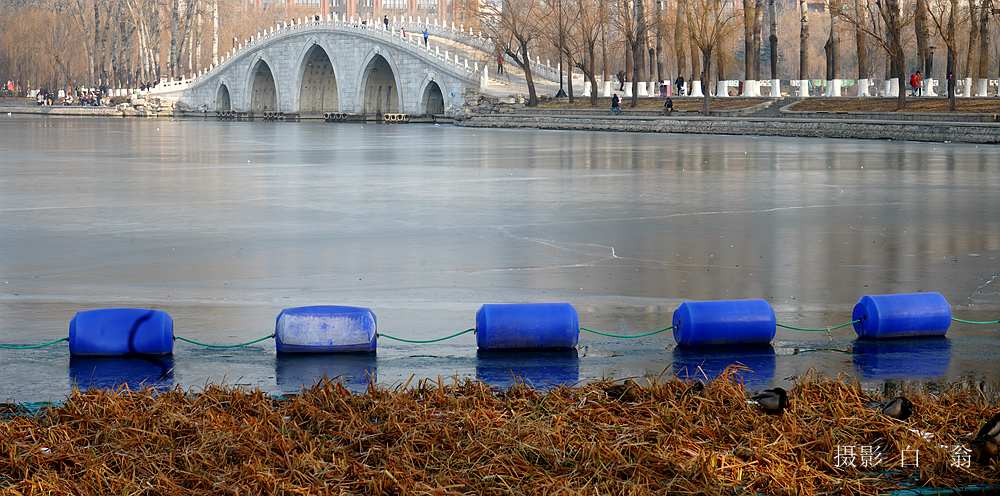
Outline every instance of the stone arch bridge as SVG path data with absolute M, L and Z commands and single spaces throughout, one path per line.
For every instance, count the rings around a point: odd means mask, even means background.
M 304 115 L 334 113 L 369 115 L 387 113 L 405 113 L 413 115 L 438 115 L 456 113 L 462 106 L 469 90 L 479 91 L 485 88 L 489 81 L 483 57 L 476 55 L 477 50 L 460 50 L 456 45 L 426 45 L 420 30 L 408 31 L 406 26 L 386 30 L 382 25 L 344 19 L 315 17 L 280 24 L 261 32 L 238 47 L 222 62 L 188 80 L 159 84 L 150 95 L 170 98 L 189 108 L 210 111 L 286 112 Z

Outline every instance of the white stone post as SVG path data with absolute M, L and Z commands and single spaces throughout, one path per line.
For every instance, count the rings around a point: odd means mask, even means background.
M 612 95 L 612 83 L 610 80 L 604 82 L 603 94 L 602 95 L 603 97 L 610 98 Z
M 781 79 L 772 79 L 771 81 L 770 92 L 769 96 L 772 98 L 781 98 Z
M 809 91 L 809 80 L 799 80 L 799 85 L 798 96 L 801 98 L 807 98 L 810 96 Z
M 729 96 L 728 91 L 729 82 L 726 80 L 719 80 L 717 83 L 716 93 L 716 97 L 724 98 Z
M 625 98 L 630 98 L 633 96 L 632 89 L 632 84 L 630 83 L 626 83 L 625 86 Z
M 978 97 L 987 97 L 988 93 L 989 79 L 977 79 L 977 88 L 975 96 Z
M 857 96 L 860 98 L 867 97 L 871 96 L 869 91 L 870 83 L 870 79 L 859 79 L 857 82 Z
M 899 78 L 891 78 L 889 82 L 889 96 L 894 98 L 899 96 L 899 93 L 901 89 L 900 80 Z
M 934 79 L 928 78 L 923 81 L 923 95 L 929 97 L 934 97 L 938 96 L 935 90 L 938 82 Z
M 702 81 L 698 80 L 691 81 L 691 88 L 692 88 L 690 96 L 693 97 L 704 97 L 702 86 Z
M 638 97 L 642 98 L 643 97 L 648 97 L 649 95 L 646 82 L 643 82 L 639 81 L 637 87 Z
M 584 85 L 583 96 L 584 97 L 588 98 L 590 97 L 592 92 L 591 89 L 591 85 L 590 81 L 586 81 Z
M 963 80 L 964 82 L 964 86 L 962 92 L 961 97 L 966 98 L 970 98 L 972 95 L 972 91 L 973 81 L 971 77 L 968 77 Z

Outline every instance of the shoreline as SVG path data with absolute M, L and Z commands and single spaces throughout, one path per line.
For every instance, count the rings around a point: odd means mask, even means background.
M 497 111 L 475 111 L 456 118 L 412 117 L 408 123 L 451 123 L 463 127 L 478 128 L 651 133 L 854 139 L 982 144 L 1000 144 L 1000 116 L 989 114 L 961 114 L 953 116 L 931 113 L 873 113 L 802 111 L 790 110 L 793 103 L 770 109 L 770 115 L 753 116 L 749 110 L 722 111 L 711 116 L 701 116 L 691 112 L 682 112 L 668 117 L 645 111 L 613 116 L 599 110 L 526 109 L 502 107 Z M 0 114 L 69 117 L 215 119 L 215 113 L 182 111 L 153 112 L 109 107 L 48 107 L 0 106 Z M 296 116 L 288 121 L 323 121 L 323 115 Z M 381 121 L 351 116 L 344 122 L 353 123 Z

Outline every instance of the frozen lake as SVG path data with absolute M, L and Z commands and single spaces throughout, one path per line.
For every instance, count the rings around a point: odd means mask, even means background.
M 864 294 L 934 290 L 944 293 L 962 318 L 997 319 L 1000 307 L 1000 146 L 780 138 L 483 130 L 443 126 L 39 118 L 0 116 L 0 343 L 38 342 L 66 336 L 67 324 L 77 310 L 113 306 L 149 306 L 171 312 L 179 335 L 219 344 L 247 340 L 273 332 L 274 318 L 282 308 L 318 304 L 369 305 L 386 333 L 415 338 L 436 337 L 472 326 L 480 303 L 566 301 L 576 304 L 584 325 L 628 334 L 668 326 L 672 311 L 682 299 L 767 298 L 785 323 L 817 327 L 850 320 L 851 306 Z M 276 358 L 272 343 L 236 352 L 206 351 L 178 342 L 173 360 L 70 361 L 65 344 L 41 351 L 0 351 L 0 401 L 60 400 L 73 384 L 105 384 L 123 378 L 197 387 L 209 382 L 251 385 L 272 392 L 292 392 L 326 373 L 360 382 L 368 372 L 390 385 L 415 377 L 479 377 L 502 386 L 515 370 L 540 386 L 601 378 L 667 374 L 701 367 L 709 373 L 737 359 L 755 369 L 747 378 L 752 387 L 782 383 L 812 367 L 829 374 L 847 373 L 874 384 L 889 379 L 1000 381 L 1000 329 L 954 325 L 948 339 L 879 348 L 853 346 L 853 330 L 809 334 L 780 330 L 773 349 L 722 356 L 676 351 L 669 333 L 629 342 L 583 334 L 578 354 L 551 356 L 477 356 L 472 334 L 438 345 L 406 345 L 382 339 L 377 356 Z

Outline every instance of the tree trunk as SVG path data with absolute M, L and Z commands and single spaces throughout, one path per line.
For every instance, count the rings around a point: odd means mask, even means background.
M 905 106 L 906 93 L 904 84 L 905 80 L 905 54 L 902 47 L 899 4 L 898 0 L 885 0 L 883 4 L 884 12 L 883 17 L 885 22 L 886 38 L 890 49 L 889 54 L 892 76 L 898 80 L 899 89 L 897 100 L 897 110 L 902 110 Z
M 702 73 L 702 81 L 704 86 L 709 77 L 711 65 L 712 47 L 708 47 L 707 49 L 702 50 L 702 54 L 704 69 Z M 702 113 L 707 116 L 709 114 L 710 92 L 707 88 L 703 88 L 703 98 Z
M 775 0 L 768 0 L 768 12 L 770 27 L 769 34 L 770 68 L 770 75 L 771 79 L 778 79 L 778 74 L 777 66 L 778 62 L 778 47 L 777 24 L 777 20 L 775 8 Z
M 867 39 L 867 34 L 860 25 L 855 25 L 855 45 L 857 65 L 857 79 L 870 79 L 870 73 L 868 52 Z M 862 8 L 861 0 L 854 0 L 854 18 L 860 20 L 864 18 L 865 12 Z
M 945 34 L 945 39 L 947 47 L 946 71 L 947 85 L 947 91 L 950 111 L 956 111 L 956 67 L 957 58 L 956 47 L 956 18 L 958 14 L 958 0 L 949 0 L 951 10 L 947 25 L 947 31 Z
M 956 111 L 956 104 L 955 63 L 957 55 L 952 46 L 949 46 L 947 52 L 946 68 L 948 76 L 947 87 L 948 103 L 950 111 Z
M 761 61 L 760 63 L 762 44 L 762 22 L 764 10 L 764 0 L 755 0 L 753 24 L 753 36 L 752 53 L 753 59 L 752 68 L 754 80 L 760 80 L 761 74 Z
M 646 32 L 644 8 L 644 1 L 638 0 L 634 2 L 635 22 L 635 29 L 633 51 L 633 68 L 632 75 L 633 79 L 632 84 L 632 96 L 631 107 L 636 107 L 638 102 L 638 84 L 640 77 L 640 72 L 644 70 L 643 57 L 645 56 Z
M 989 62 L 990 36 L 989 17 L 993 9 L 993 5 L 992 0 L 982 0 L 982 10 L 980 14 L 980 30 L 978 57 L 978 67 L 976 73 L 976 77 L 982 79 L 988 77 Z
M 753 32 L 754 0 L 742 0 L 743 14 L 744 40 L 744 80 L 748 80 L 753 79 L 753 62 L 752 58 L 753 44 Z
M 836 22 L 837 16 L 835 12 L 834 3 L 828 1 L 827 8 L 829 12 L 830 22 L 830 29 L 828 39 L 824 47 L 826 58 L 826 77 L 829 82 L 838 78 L 838 61 L 839 39 L 836 29 Z
M 198 2 L 196 15 L 195 40 L 195 44 L 194 71 L 197 72 L 200 68 L 202 61 L 202 9 L 201 2 Z
M 186 0 L 171 0 L 171 21 L 170 44 L 168 62 L 168 71 L 171 78 L 175 78 L 177 75 L 177 69 L 174 62 L 178 59 L 178 44 L 179 4 Z
M 922 73 L 928 78 L 930 77 L 928 65 L 927 61 L 929 57 L 928 41 L 929 31 L 927 24 L 927 0 L 916 0 L 914 19 L 914 27 L 917 46 L 918 58 L 918 66 Z
M 656 72 L 656 77 L 657 81 L 664 81 L 663 66 L 663 47 L 662 43 L 663 39 L 663 2 L 666 0 L 656 0 L 656 32 L 655 36 Z
M 676 8 L 676 16 L 674 34 L 674 48 L 677 65 L 677 76 L 683 75 L 687 68 L 687 51 L 684 43 L 685 39 L 684 35 L 686 30 L 685 19 L 685 12 L 687 0 L 678 0 Z
M 219 0 L 212 0 L 213 31 L 212 48 L 212 64 L 216 66 L 219 62 L 219 20 Z
M 966 60 L 963 69 L 964 74 L 968 77 L 972 77 L 974 72 L 978 67 L 975 55 L 976 49 L 978 48 L 980 31 L 979 32 L 980 24 L 979 18 L 980 16 L 980 9 L 976 4 L 975 0 L 968 0 L 970 20 L 969 25 L 969 32 L 970 30 L 968 49 L 966 55 Z M 956 74 L 955 78 L 958 78 L 958 74 Z
M 529 97 L 527 104 L 530 107 L 534 107 L 538 105 L 538 100 L 531 69 L 531 62 L 528 49 L 528 41 L 519 39 L 519 44 L 520 56 L 523 63 L 520 64 L 525 76 L 526 83 L 528 87 Z
M 798 75 L 798 80 L 803 80 L 807 79 L 808 73 L 808 40 L 809 36 L 808 15 L 807 4 L 806 0 L 799 0 L 800 30 L 799 70 Z
M 608 68 L 607 45 L 607 22 L 602 22 L 601 41 L 602 65 L 602 81 L 608 81 L 610 76 Z
M 657 64 L 656 59 L 657 57 L 655 49 L 652 47 L 647 48 L 647 56 L 649 70 L 648 73 L 648 80 L 651 81 L 655 78 L 659 80 L 657 76 Z

